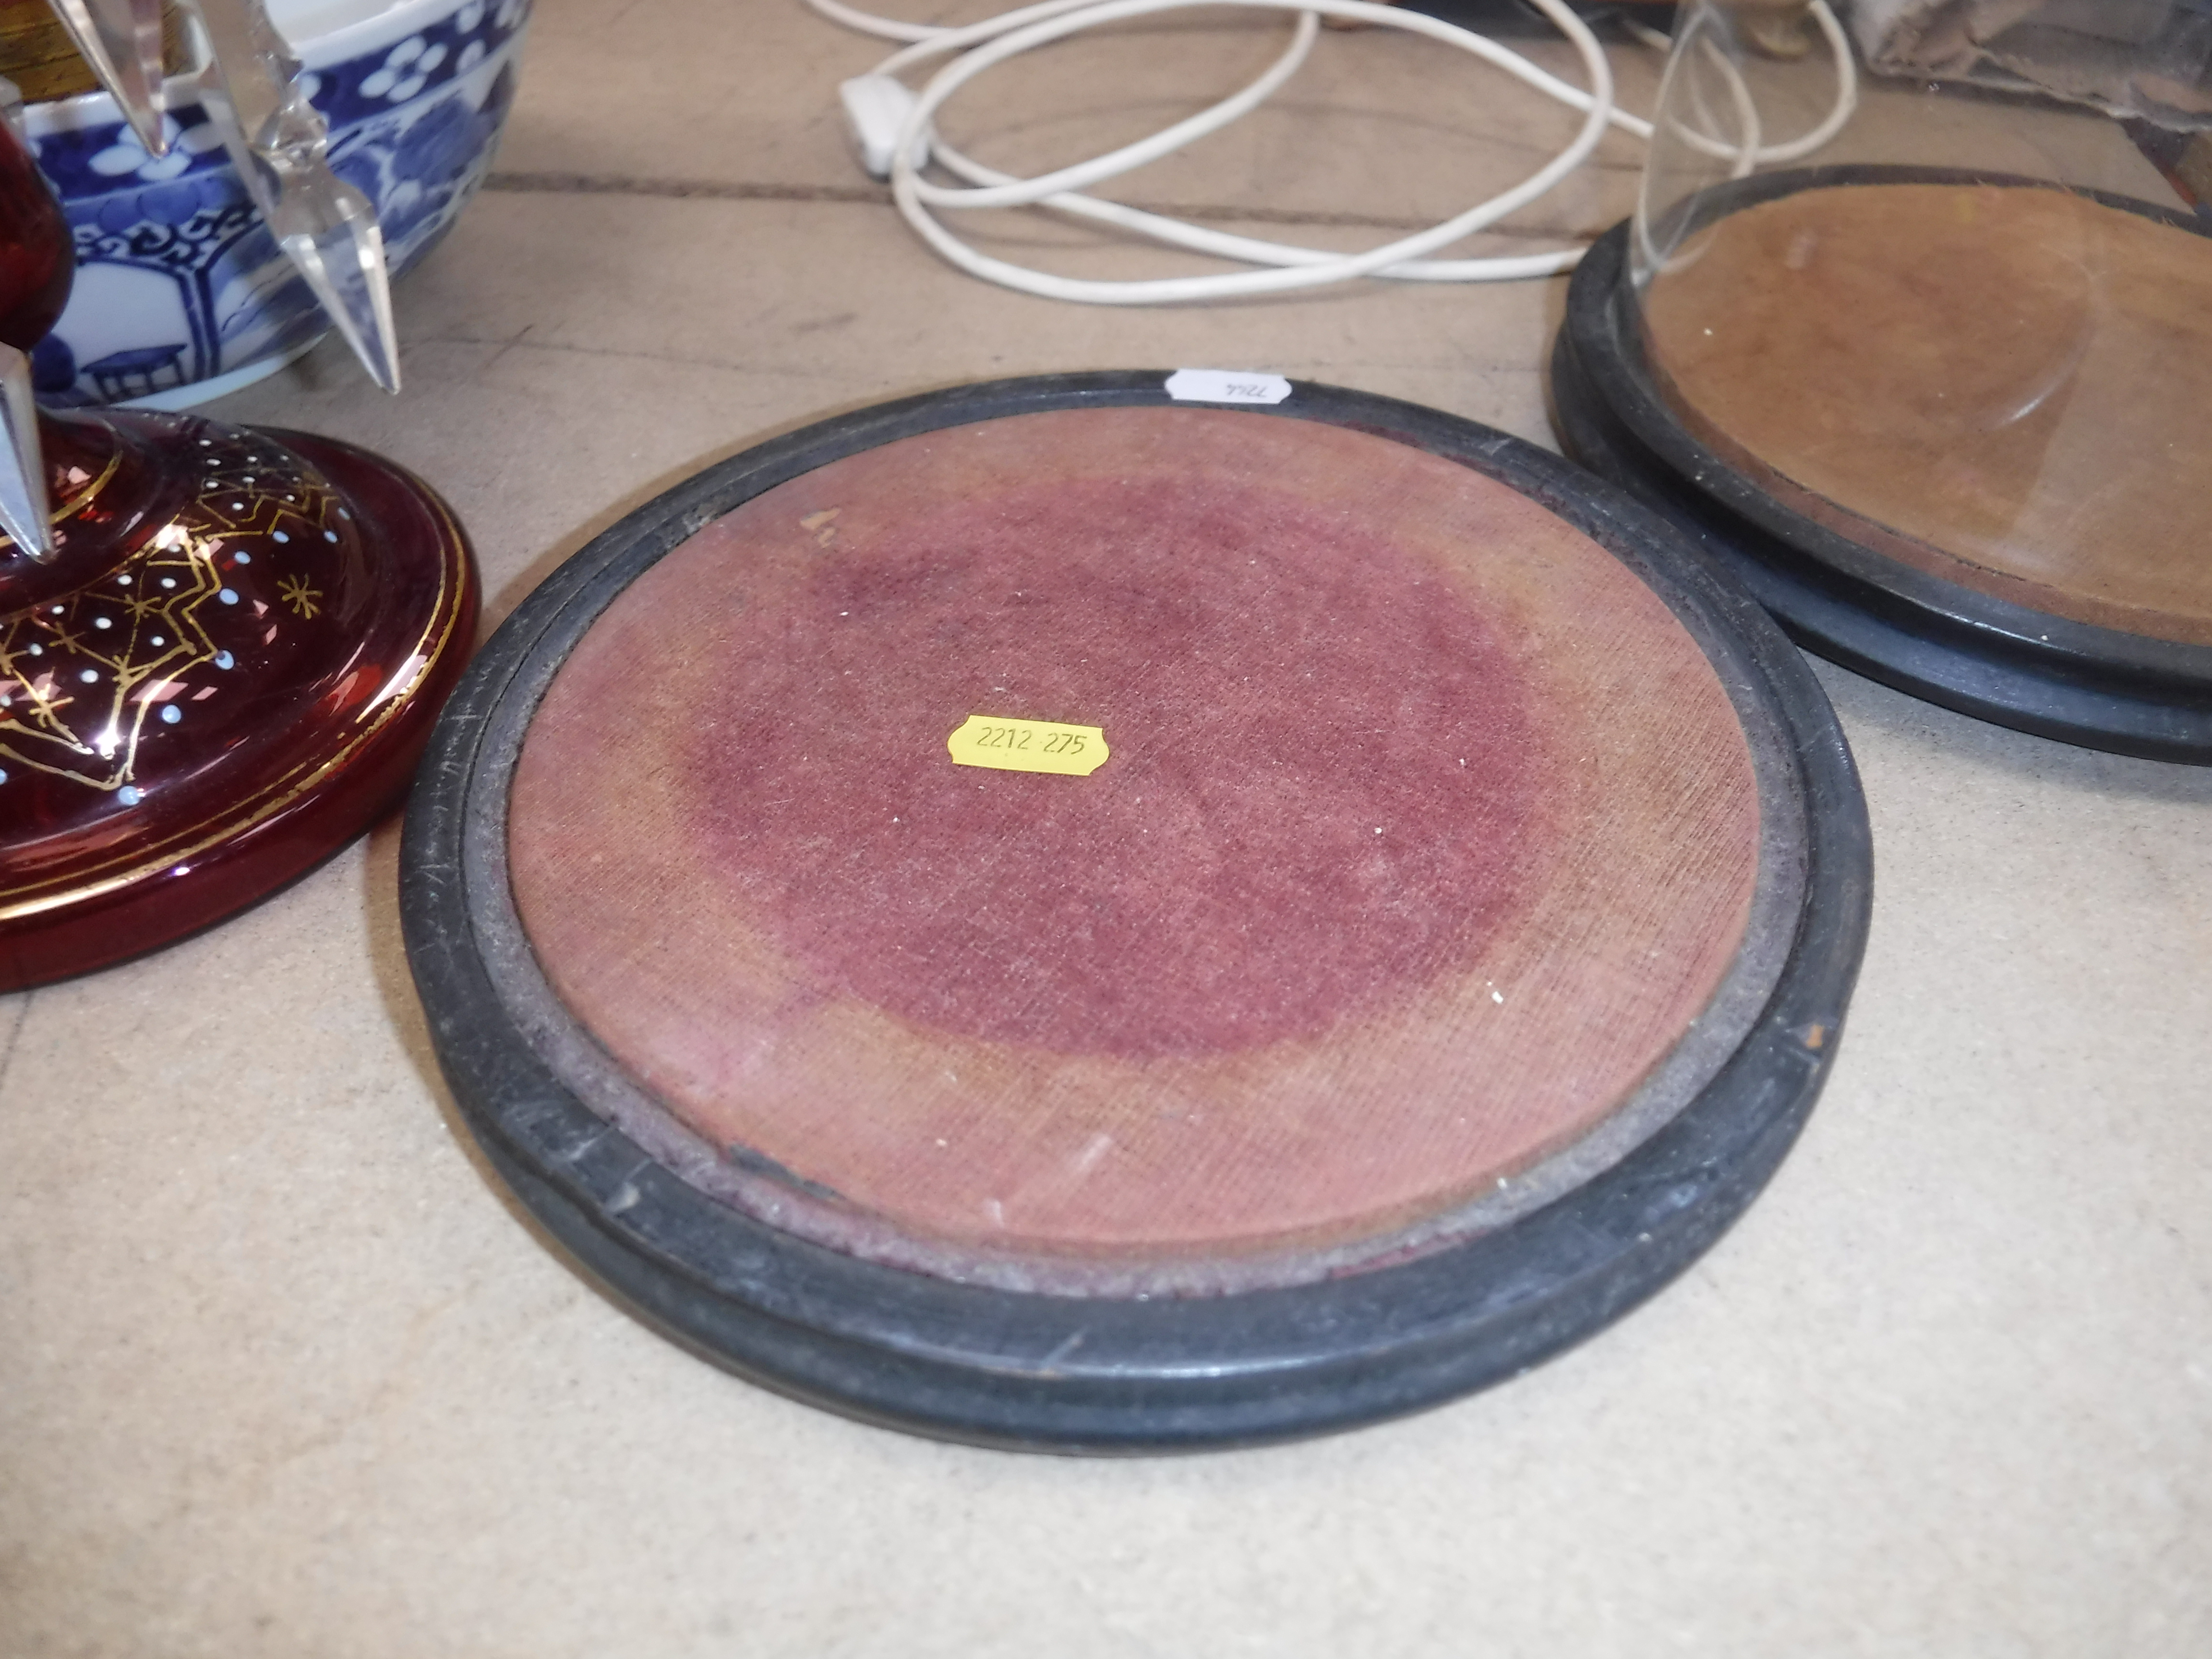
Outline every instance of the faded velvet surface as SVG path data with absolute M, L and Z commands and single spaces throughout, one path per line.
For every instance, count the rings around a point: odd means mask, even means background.
M 664 559 L 609 608 L 550 687 L 515 776 L 509 846 L 519 911 L 556 992 L 629 1071 L 696 1131 L 921 1236 L 1060 1253 L 1185 1253 L 1340 1240 L 1462 1200 L 1583 1133 L 1620 1103 L 1705 1004 L 1740 939 L 1756 872 L 1757 803 L 1746 743 L 1712 669 L 1657 598 L 1583 535 L 1498 483 L 1401 445 L 1333 428 L 1222 411 L 1130 410 L 1033 414 L 912 438 L 833 464 L 757 497 Z M 971 713 L 1100 724 L 1115 757 L 1088 779 L 981 771 L 950 763 L 944 738 Z

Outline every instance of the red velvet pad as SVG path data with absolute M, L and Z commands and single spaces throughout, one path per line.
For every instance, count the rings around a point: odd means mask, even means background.
M 1380 1242 L 1484 1194 L 1603 1123 L 1704 1009 L 1741 942 L 1757 872 L 1758 807 L 1750 757 L 1729 699 L 1698 647 L 1650 589 L 1577 530 L 1498 483 L 1406 446 L 1322 423 L 1157 407 L 1036 413 L 909 438 L 824 466 L 748 501 L 665 557 L 611 605 L 551 684 L 521 757 L 511 802 L 511 872 L 519 912 L 553 988 L 599 1041 L 686 1126 L 784 1192 L 771 1218 L 827 1241 L 957 1273 L 964 1251 L 1088 1263 L 1235 1260 Z M 973 714 L 1102 726 L 1113 757 L 1088 778 L 956 766 L 945 739 Z

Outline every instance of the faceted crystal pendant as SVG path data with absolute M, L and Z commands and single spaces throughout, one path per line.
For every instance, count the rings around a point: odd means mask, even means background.
M 52 547 L 43 487 L 44 465 L 28 362 L 25 354 L 14 346 L 0 345 L 0 447 L 4 447 L 6 460 L 0 463 L 0 530 L 33 560 L 51 558 Z
M 384 247 L 374 206 L 362 192 L 338 179 L 327 165 L 327 124 L 305 95 L 301 65 L 267 15 L 261 0 L 183 0 L 200 34 L 199 94 L 252 199 L 280 246 L 371 376 L 386 391 L 398 391 L 400 369 Z
M 52 0 L 52 9 L 81 54 L 113 97 L 133 131 L 150 155 L 165 155 L 168 140 L 164 129 L 164 48 L 161 0 Z

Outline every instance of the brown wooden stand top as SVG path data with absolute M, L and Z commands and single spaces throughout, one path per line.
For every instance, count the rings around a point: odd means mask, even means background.
M 2212 577 L 2207 488 L 2212 468 L 2212 238 L 2059 189 L 1970 184 L 1881 184 L 1810 189 L 1728 214 L 1650 282 L 1644 309 L 1647 351 L 1661 383 L 1697 436 L 1793 509 L 1917 568 L 2046 613 L 2173 641 L 2212 643 Z

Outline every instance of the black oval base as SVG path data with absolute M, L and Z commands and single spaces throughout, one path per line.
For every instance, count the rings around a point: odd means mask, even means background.
M 1420 447 L 1504 481 L 1593 537 L 1657 591 L 1785 735 L 1807 878 L 1780 979 L 1747 1036 L 1698 1096 L 1655 1136 L 1566 1196 L 1498 1230 L 1406 1262 L 1294 1287 L 1152 1300 L 1012 1292 L 881 1266 L 801 1240 L 704 1194 L 583 1105 L 520 1027 L 500 987 L 512 965 L 488 945 L 471 875 L 487 846 L 504 846 L 508 755 L 555 672 L 615 596 L 695 531 L 763 490 L 836 459 L 911 434 L 1026 411 L 1168 404 L 1159 372 L 1045 377 L 973 386 L 861 410 L 781 438 L 705 471 L 601 535 L 532 594 L 484 648 L 435 732 L 409 814 L 402 857 L 405 944 L 442 1066 L 471 1130 L 519 1198 L 622 1304 L 707 1358 L 777 1389 L 866 1420 L 977 1444 L 1060 1452 L 1146 1453 L 1273 1441 L 1352 1426 L 1428 1407 L 1516 1374 L 1606 1326 L 1671 1279 L 1717 1237 L 1759 1192 L 1796 1136 L 1826 1075 L 1866 934 L 1872 869 L 1863 800 L 1840 730 L 1802 659 L 1749 598 L 1709 570 L 1663 522 L 1618 492 L 1529 444 L 1417 405 L 1313 385 L 1249 418 L 1328 421 Z

